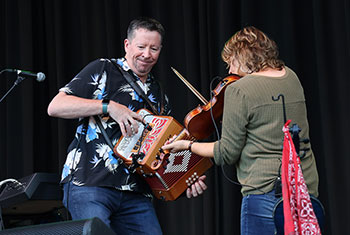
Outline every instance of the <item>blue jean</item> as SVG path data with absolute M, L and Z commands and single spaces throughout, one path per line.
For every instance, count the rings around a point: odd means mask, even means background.
M 278 202 L 279 198 L 275 198 L 274 190 L 268 193 L 259 195 L 248 195 L 242 198 L 241 213 L 241 235 L 271 235 L 275 234 L 275 226 L 273 216 L 274 205 Z
M 64 192 L 63 204 L 68 208 L 73 220 L 87 219 L 95 217 L 100 219 L 118 235 L 131 234 L 158 235 L 162 234 L 161 228 L 158 221 L 151 199 L 146 197 L 141 194 L 125 191 L 121 191 L 111 188 L 97 187 L 77 186 L 71 183 L 66 183 L 63 188 Z

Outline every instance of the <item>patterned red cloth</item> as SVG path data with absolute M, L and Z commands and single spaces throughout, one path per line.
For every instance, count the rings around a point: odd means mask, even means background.
M 304 180 L 300 165 L 300 160 L 296 153 L 288 125 L 292 121 L 288 120 L 283 127 L 284 136 L 282 160 L 282 189 L 284 213 L 284 227 L 285 235 L 298 235 L 296 234 L 308 235 L 321 234 L 320 228 L 314 212 L 306 184 Z

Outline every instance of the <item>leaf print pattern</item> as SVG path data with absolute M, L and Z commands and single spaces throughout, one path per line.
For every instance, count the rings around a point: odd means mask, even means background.
M 156 100 L 153 94 L 150 94 L 148 97 L 148 98 L 152 103 L 156 103 Z
M 106 92 L 105 94 L 105 89 L 107 76 L 106 71 L 104 71 L 101 77 L 101 79 L 99 83 L 98 84 L 97 88 L 93 94 L 93 98 L 95 99 L 99 99 L 100 100 L 107 96 Z M 99 77 L 99 74 L 95 74 L 92 76 L 92 80 L 97 82 Z
M 140 97 L 138 95 L 133 89 L 130 85 L 131 84 L 126 84 L 122 86 L 121 86 L 118 91 L 119 92 L 128 93 L 130 96 L 132 100 L 136 100 L 136 101 L 142 102 L 142 100 L 140 101 Z
M 73 94 L 72 90 L 68 87 L 64 87 L 59 90 L 61 92 L 65 92 L 67 94 Z
M 129 103 L 128 107 L 130 110 L 135 111 L 135 107 L 130 104 Z
M 92 168 L 93 169 L 100 163 L 102 159 L 99 159 L 95 154 L 94 156 L 90 162 L 91 163 L 94 165 Z
M 72 171 L 76 171 L 77 170 L 76 168 L 78 164 L 80 161 L 81 156 L 82 152 L 76 149 L 74 149 L 70 151 L 68 155 L 65 163 L 63 168 L 62 175 L 62 179 L 63 179 L 68 176 L 68 175 L 72 173 Z
M 138 93 L 134 91 L 133 94 L 134 100 L 138 101 L 139 102 L 143 102 L 143 99 L 137 94 Z
M 137 82 L 137 83 L 144 92 L 146 95 L 149 91 L 149 89 L 150 83 L 144 83 L 146 84 L 142 83 L 139 79 Z
M 112 156 L 113 152 L 109 147 L 107 144 L 101 143 L 102 144 L 97 144 L 96 151 L 98 153 L 98 157 L 102 158 L 105 162 L 105 167 L 111 172 L 115 172 L 119 164 L 119 162 Z

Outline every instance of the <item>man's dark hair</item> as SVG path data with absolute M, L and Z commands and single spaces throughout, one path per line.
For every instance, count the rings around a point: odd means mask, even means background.
M 131 21 L 128 28 L 127 33 L 127 37 L 130 41 L 131 40 L 133 39 L 135 30 L 139 29 L 140 28 L 145 29 L 149 31 L 157 31 L 161 36 L 161 41 L 163 41 L 163 38 L 165 34 L 165 31 L 162 25 L 156 20 L 151 18 L 145 17 L 140 17 Z

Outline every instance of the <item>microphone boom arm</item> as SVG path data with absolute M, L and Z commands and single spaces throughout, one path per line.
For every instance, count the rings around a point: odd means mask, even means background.
M 17 78 L 12 86 L 4 95 L 0 100 L 0 104 L 3 101 L 14 88 L 16 86 L 26 78 L 18 75 L 17 74 Z M 7 71 L 6 68 L 4 71 L 3 69 L 0 73 L 1 74 L 6 71 Z

